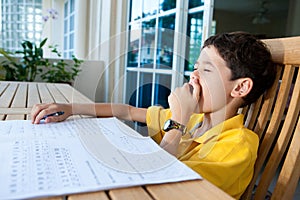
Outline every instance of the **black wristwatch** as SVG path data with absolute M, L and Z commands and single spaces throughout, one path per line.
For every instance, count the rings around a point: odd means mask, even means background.
M 167 132 L 173 129 L 176 129 L 182 132 L 182 135 L 185 135 L 186 131 L 187 128 L 183 125 L 171 119 L 168 119 L 165 123 L 163 129 L 166 133 Z

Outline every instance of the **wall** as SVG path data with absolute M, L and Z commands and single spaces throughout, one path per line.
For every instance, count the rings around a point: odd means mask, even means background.
M 77 15 L 80 22 L 77 27 L 77 32 L 85 32 L 75 36 L 76 44 L 76 54 L 80 58 L 87 60 L 103 60 L 105 68 L 100 80 L 101 86 L 98 90 L 100 101 L 105 102 L 116 102 L 121 103 L 123 95 L 123 81 L 125 68 L 124 59 L 126 48 L 126 34 L 125 34 L 127 19 L 127 0 L 114 0 L 110 1 L 98 0 L 77 0 L 79 8 Z M 85 37 L 85 39 L 81 38 Z
M 240 13 L 235 13 L 227 11 L 219 10 L 215 10 L 214 13 L 214 20 L 216 20 L 216 32 L 219 33 L 223 32 L 240 31 L 244 31 L 259 35 L 263 35 L 267 37 L 267 38 L 282 37 L 286 35 L 287 14 L 288 13 L 281 15 L 285 17 L 278 17 L 274 16 L 269 18 L 271 22 L 266 24 L 252 24 L 252 15 L 248 14 L 243 15 Z
M 270 18 L 270 23 L 262 24 L 252 24 L 252 20 L 257 12 L 260 11 L 259 6 L 260 1 L 256 0 L 257 1 L 248 0 L 244 2 L 237 1 L 233 0 L 223 2 L 223 0 L 215 0 L 215 6 L 213 19 L 216 20 L 216 32 L 218 33 L 222 32 L 239 31 L 246 31 L 258 35 L 262 37 L 271 38 L 280 37 L 295 36 L 300 35 L 300 0 L 274 1 L 266 1 L 266 5 L 267 11 L 266 15 L 269 20 Z
M 289 11 L 288 15 L 287 26 L 286 35 L 291 36 L 299 36 L 300 34 L 300 0 L 290 0 L 289 7 Z

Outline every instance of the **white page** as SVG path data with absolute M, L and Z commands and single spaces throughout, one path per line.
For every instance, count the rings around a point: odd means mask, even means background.
M 201 178 L 200 176 L 175 158 L 160 148 L 151 138 L 142 136 L 115 118 L 108 118 L 104 119 L 94 118 L 71 120 L 59 123 L 34 125 L 29 121 L 20 120 L 0 122 L 0 159 L 2 163 L 0 166 L 0 199 L 12 199 L 29 198 L 108 189 L 121 187 L 188 180 L 197 179 Z

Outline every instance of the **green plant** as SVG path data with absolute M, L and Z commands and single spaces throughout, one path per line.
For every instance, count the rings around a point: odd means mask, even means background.
M 0 67 L 5 70 L 5 81 L 34 81 L 38 74 L 44 81 L 49 82 L 60 82 L 71 83 L 75 78 L 81 70 L 80 71 L 80 66 L 83 61 L 78 59 L 73 55 L 72 58 L 72 63 L 67 62 L 61 58 L 61 54 L 57 49 L 57 45 L 49 46 L 51 52 L 55 54 L 59 59 L 57 62 L 50 62 L 49 59 L 43 57 L 43 48 L 46 43 L 47 39 L 46 37 L 39 45 L 35 45 L 35 44 L 29 41 L 25 41 L 21 44 L 23 49 L 14 53 L 9 52 L 4 50 L 5 49 L 0 49 L 0 53 L 7 59 L 0 63 Z
M 46 70 L 41 74 L 41 78 L 46 81 L 49 82 L 58 82 L 71 83 L 75 78 L 78 74 L 81 71 L 80 66 L 83 61 L 78 59 L 73 55 L 72 56 L 72 65 L 68 64 L 65 60 L 61 59 L 60 59 L 56 62 L 49 63 L 51 62 L 48 61 L 49 65 L 46 65 Z M 61 57 L 61 53 L 57 50 L 57 45 L 48 47 L 51 49 L 51 52 L 56 54 L 59 58 Z
M 16 51 L 15 54 L 0 48 L 0 53 L 7 59 L 0 63 L 1 67 L 6 71 L 5 80 L 10 81 L 33 81 L 38 73 L 42 71 L 41 67 L 47 65 L 47 61 L 43 57 L 43 47 L 48 39 L 46 38 L 38 45 L 26 40 L 27 41 L 22 42 L 21 47 L 22 45 L 22 50 Z

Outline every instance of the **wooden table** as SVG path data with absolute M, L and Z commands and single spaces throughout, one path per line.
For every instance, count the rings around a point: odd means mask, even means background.
M 0 81 L 0 120 L 26 120 L 31 118 L 29 114 L 32 106 L 37 103 L 47 103 L 51 102 L 66 103 L 92 103 L 92 101 L 76 90 L 69 85 L 65 84 L 60 84 L 38 83 L 34 82 L 30 83 L 24 82 L 6 82 Z M 206 199 L 210 200 L 217 199 L 233 199 L 233 198 L 206 180 L 197 180 L 193 181 L 188 181 L 173 183 L 150 185 L 117 189 L 113 189 L 108 191 L 102 191 L 90 193 L 76 194 L 67 196 L 68 200 L 95 199 L 123 199 L 139 199 L 186 199 Z M 65 199 L 65 196 L 45 198 L 43 199 Z M 76 117 L 84 117 L 82 116 L 73 116 Z

